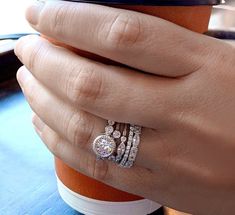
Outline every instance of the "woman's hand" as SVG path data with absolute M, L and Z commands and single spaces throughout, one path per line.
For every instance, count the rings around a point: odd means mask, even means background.
M 27 18 L 33 27 L 43 34 L 79 49 L 85 50 L 118 62 L 129 67 L 107 65 L 86 59 L 60 47 L 56 46 L 37 36 L 30 36 L 20 39 L 14 51 L 25 66 L 19 69 L 17 76 L 24 93 L 30 105 L 36 114 L 33 120 L 36 130 L 51 152 L 80 172 L 120 189 L 140 195 L 176 209 L 196 214 L 227 214 L 235 211 L 235 173 L 234 169 L 235 159 L 235 51 L 233 47 L 214 39 L 194 33 L 158 18 L 135 12 L 95 5 L 79 3 L 49 2 L 44 4 L 38 3 L 27 10 Z M 144 127 L 141 138 L 140 148 L 135 165 L 130 169 L 123 169 L 109 161 L 97 161 L 92 149 L 92 140 L 103 131 L 106 123 L 105 118 L 120 122 L 140 124 Z

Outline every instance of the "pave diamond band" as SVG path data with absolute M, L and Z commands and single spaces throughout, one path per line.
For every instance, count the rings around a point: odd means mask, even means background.
M 133 131 L 134 135 L 132 141 L 132 146 L 130 150 L 127 162 L 125 163 L 125 167 L 129 168 L 132 167 L 136 158 L 138 150 L 138 148 L 140 141 L 141 127 L 139 126 L 134 126 L 134 130 Z
M 114 162 L 121 167 L 125 168 L 129 168 L 133 166 L 135 160 L 138 152 L 138 147 L 140 143 L 141 126 L 131 124 L 117 123 L 108 119 L 105 129 L 105 133 L 97 136 L 93 142 L 93 150 L 96 155 L 98 159 L 107 159 Z

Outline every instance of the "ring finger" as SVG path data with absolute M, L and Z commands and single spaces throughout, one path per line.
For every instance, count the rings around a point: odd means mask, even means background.
M 92 151 L 92 141 L 100 134 L 104 131 L 106 120 L 86 112 L 77 109 L 70 104 L 65 102 L 53 94 L 46 88 L 37 81 L 25 67 L 22 67 L 18 73 L 18 80 L 29 103 L 34 112 L 51 128 L 63 138 L 67 140 L 73 146 L 91 153 L 95 157 Z M 136 165 L 141 166 L 148 167 L 157 161 L 160 167 L 163 160 L 164 154 L 167 154 L 166 147 L 164 147 L 159 137 L 159 133 L 152 129 L 144 128 L 141 137 L 141 143 L 136 161 Z M 148 154 L 157 148 L 154 158 Z M 22 70 L 24 74 L 24 80 L 22 80 Z

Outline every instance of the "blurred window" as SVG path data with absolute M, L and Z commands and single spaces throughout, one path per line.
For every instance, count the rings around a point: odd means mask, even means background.
M 29 3 L 33 1 L 34 0 L 1 0 L 0 7 L 0 35 L 7 34 L 26 32 L 32 32 L 32 29 L 28 24 L 25 19 L 24 13 L 26 8 Z

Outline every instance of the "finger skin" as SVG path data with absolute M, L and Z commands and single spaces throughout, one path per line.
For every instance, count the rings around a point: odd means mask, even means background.
M 189 91 L 192 96 L 183 101 L 189 104 L 191 101 L 194 112 L 189 112 L 184 108 L 182 114 L 173 124 L 174 129 L 170 132 L 157 132 L 155 131 L 147 133 L 145 129 L 141 137 L 140 153 L 137 157 L 137 160 L 141 158 L 142 163 L 146 163 L 146 168 L 154 173 L 146 184 L 142 184 L 143 180 L 141 171 L 136 172 L 139 176 L 138 180 L 143 189 L 140 189 L 141 195 L 159 202 L 166 205 L 194 214 L 212 215 L 217 214 L 222 215 L 232 211 L 234 202 L 234 174 L 231 170 L 234 162 L 234 115 L 230 115 L 234 110 L 233 76 L 233 66 L 225 75 L 221 73 L 217 74 L 219 67 L 215 67 L 215 78 L 209 79 L 207 72 L 203 78 L 195 78 L 187 83 L 191 87 Z M 25 87 L 22 86 L 27 98 L 28 92 L 41 92 L 33 80 L 31 75 L 31 78 L 26 77 Z M 47 99 L 53 103 L 46 102 L 42 107 L 38 106 L 42 112 L 47 112 L 55 102 L 51 99 Z M 75 167 L 72 160 L 67 160 L 63 155 L 63 150 L 61 150 L 61 159 Z M 198 90 L 197 86 L 202 86 L 211 91 L 203 94 L 203 89 Z M 225 86 L 219 81 L 226 78 L 228 86 Z M 39 96 L 34 100 L 43 105 L 43 103 Z M 128 190 L 129 185 L 129 179 L 124 189 Z M 30 85 L 36 87 L 36 91 L 31 89 Z M 56 137 L 53 145 L 59 142 Z M 60 117 L 54 115 L 56 120 Z M 196 102 L 199 97 L 201 102 Z M 227 96 L 224 96 L 225 89 Z M 222 201 L 223 207 L 220 207 Z M 77 150 L 81 149 L 76 146 Z M 58 136 L 62 136 L 60 132 Z M 212 204 L 212 207 L 207 206 Z M 228 109 L 230 110 L 227 114 Z
M 186 75 L 198 70 L 205 64 L 213 51 L 213 41 L 205 36 L 196 34 L 167 21 L 155 17 L 132 11 L 90 4 L 58 1 L 49 1 L 44 4 L 40 3 L 38 7 L 34 5 L 28 8 L 26 15 L 28 21 L 32 23 L 32 27 L 43 34 L 56 39 L 79 49 L 85 50 L 144 71 L 151 73 L 165 76 L 176 77 Z M 89 19 L 89 24 L 86 23 Z
M 29 104 L 35 113 L 41 117 L 44 121 L 65 139 L 66 139 L 70 142 L 75 146 L 86 149 L 87 151 L 91 151 L 90 143 L 93 141 L 94 137 L 103 132 L 106 122 L 105 120 L 88 113 L 80 110 L 68 104 L 54 95 L 34 78 L 28 70 L 24 68 L 19 69 L 17 74 L 17 78 L 23 90 L 25 96 Z M 26 76 L 26 80 L 22 80 L 22 75 Z
M 22 88 L 25 96 L 29 104 L 38 117 L 63 138 L 69 142 L 74 146 L 93 154 L 92 143 L 97 136 L 103 133 L 107 120 L 101 118 L 86 112 L 80 110 L 70 104 L 65 103 L 63 100 L 57 97 L 35 79 L 28 70 L 22 67 L 17 74 L 17 77 Z M 136 160 L 135 165 L 147 168 L 150 167 L 157 170 L 162 169 L 165 165 L 165 160 L 169 153 L 169 150 L 166 142 L 162 140 L 160 131 L 152 130 L 154 129 L 143 128 L 141 136 L 141 143 L 139 147 L 138 155 Z M 22 71 L 26 77 L 27 80 L 22 81 Z M 150 153 L 155 150 L 154 156 Z
M 122 168 L 111 162 L 96 159 L 95 155 L 90 153 L 83 149 L 78 148 L 62 138 L 53 130 L 49 127 L 35 114 L 33 118 L 33 123 L 38 134 L 47 147 L 54 155 L 62 160 L 66 163 L 71 167 L 80 172 L 86 175 L 109 185 L 121 190 L 132 193 L 138 195 L 148 195 L 145 197 L 151 198 L 146 191 L 146 185 L 144 190 L 143 188 L 144 184 L 148 184 L 149 188 L 148 189 L 152 189 L 153 184 L 150 180 L 151 178 L 155 177 L 151 171 L 147 169 L 138 167 L 133 167 L 129 169 Z M 155 183 L 160 180 L 155 180 L 154 185 Z M 153 186 L 156 188 L 156 185 Z
M 51 44 L 47 41 L 37 36 L 28 36 L 30 37 L 21 38 L 18 42 L 15 49 L 15 53 L 36 79 L 42 83 L 56 95 L 71 103 L 78 108 L 91 113 L 105 119 L 111 119 L 121 122 L 128 122 L 148 127 L 163 129 L 167 129 L 171 123 L 171 114 L 176 110 L 181 79 L 170 79 L 144 74 L 137 71 L 122 67 L 118 67 L 101 64 L 94 61 L 83 58 L 69 51 Z M 151 117 L 155 114 L 155 118 Z
M 230 199 L 226 193 L 232 193 L 234 192 L 230 189 L 234 187 L 228 187 L 228 190 L 222 189 L 215 183 L 211 184 L 209 183 L 214 181 L 209 179 L 204 175 L 200 175 L 202 169 L 198 168 L 191 168 L 189 163 L 181 163 L 176 165 L 177 169 L 172 168 L 172 166 L 169 166 L 170 169 L 165 168 L 162 170 L 158 171 L 146 168 L 142 168 L 134 166 L 130 169 L 123 169 L 108 161 L 97 161 L 94 155 L 74 146 L 62 138 L 42 121 L 38 116 L 34 116 L 33 120 L 37 133 L 52 153 L 76 170 L 86 175 L 116 188 L 128 192 L 139 195 L 157 202 L 163 205 L 181 209 L 182 210 L 191 214 L 210 215 L 216 214 L 223 215 L 231 212 L 234 204 L 233 199 Z M 222 203 L 220 198 L 216 197 L 219 194 L 226 202 L 226 204 Z M 215 195 L 215 198 L 209 198 L 211 194 Z M 189 168 L 189 171 L 185 171 L 185 168 Z M 192 169 L 194 173 L 189 173 Z M 213 207 L 209 207 L 212 203 Z M 179 198 L 174 197 L 179 195 Z

